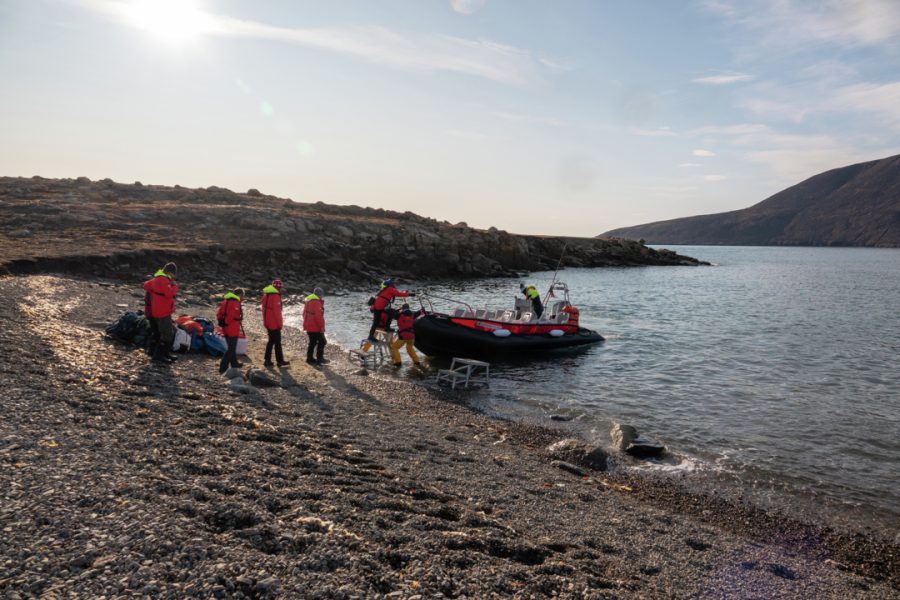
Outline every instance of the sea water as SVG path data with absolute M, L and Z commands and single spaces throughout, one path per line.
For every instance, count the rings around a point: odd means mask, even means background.
M 686 480 L 794 514 L 852 528 L 875 527 L 893 538 L 900 520 L 900 249 L 744 247 L 672 247 L 679 252 L 714 263 L 712 267 L 645 267 L 561 270 L 557 276 L 571 288 L 571 300 L 580 308 L 582 325 L 599 330 L 607 339 L 600 345 L 530 361 L 492 365 L 492 387 L 470 393 L 472 403 L 490 413 L 506 417 L 556 424 L 551 415 L 573 419 L 564 425 L 601 444 L 608 444 L 611 423 L 628 423 L 668 446 L 675 458 L 655 463 L 618 459 L 619 468 L 676 472 Z M 356 347 L 367 332 L 371 319 L 362 293 L 326 299 L 329 338 L 347 348 Z M 428 286 L 430 294 L 460 299 L 475 307 L 512 307 L 519 279 L 474 279 L 452 285 Z M 526 278 L 544 293 L 554 273 L 541 271 Z M 436 302 L 436 308 L 450 308 L 447 302 Z M 406 369 L 390 376 L 409 377 Z

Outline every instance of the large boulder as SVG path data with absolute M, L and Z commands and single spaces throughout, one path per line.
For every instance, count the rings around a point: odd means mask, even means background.
M 636 457 L 641 458 L 659 457 L 666 453 L 666 447 L 657 441 L 639 434 L 635 427 L 616 423 L 611 430 L 611 436 L 614 444 L 619 450 Z
M 598 446 L 592 446 L 573 438 L 567 438 L 554 443 L 547 448 L 547 452 L 554 460 L 567 462 L 597 471 L 604 471 L 607 467 L 607 452 Z

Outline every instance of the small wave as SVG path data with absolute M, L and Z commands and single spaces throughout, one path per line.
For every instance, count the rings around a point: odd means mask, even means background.
M 638 464 L 626 466 L 626 470 L 649 471 L 668 473 L 691 473 L 712 470 L 718 470 L 712 465 L 695 457 L 683 456 L 671 456 L 666 458 L 657 460 L 650 459 L 643 461 Z

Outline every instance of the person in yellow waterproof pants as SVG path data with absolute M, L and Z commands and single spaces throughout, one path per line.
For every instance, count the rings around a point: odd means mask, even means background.
M 414 365 L 420 366 L 421 362 L 414 348 L 415 333 L 413 327 L 415 316 L 408 304 L 404 304 L 397 316 L 398 339 L 392 343 L 391 347 L 392 351 L 391 354 L 394 361 L 394 366 L 398 368 L 401 364 L 400 355 L 400 349 L 405 345 L 408 354 L 412 360 Z
M 389 308 L 382 311 L 378 324 L 377 330 L 383 331 L 385 335 L 385 339 L 392 361 L 395 365 L 401 364 L 399 350 L 394 348 L 395 341 L 393 330 L 390 325 L 393 320 L 400 314 L 396 309 Z M 368 338 L 360 349 L 364 352 L 368 353 L 374 342 Z

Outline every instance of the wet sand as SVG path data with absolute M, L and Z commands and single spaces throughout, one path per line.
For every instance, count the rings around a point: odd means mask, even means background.
M 240 393 L 229 390 L 210 356 L 185 356 L 171 366 L 153 366 L 144 353 L 106 339 L 101 332 L 126 303 L 133 310 L 143 302 L 139 284 L 98 284 L 51 275 L 0 279 L 0 390 L 4 417 L 0 422 L 0 593 L 8 597 L 180 597 L 427 598 L 444 597 L 685 598 L 890 598 L 898 596 L 898 546 L 875 537 L 843 535 L 680 487 L 676 482 L 597 472 L 581 477 L 555 467 L 543 449 L 566 433 L 491 419 L 466 407 L 466 392 L 451 392 L 388 374 L 364 374 L 329 345 L 330 363 L 318 370 L 303 363 L 303 335 L 287 332 L 289 368 L 273 372 L 281 386 Z M 245 310 L 252 365 L 262 367 L 262 345 L 257 314 L 249 303 Z M 210 310 L 179 306 L 184 312 L 210 314 Z

